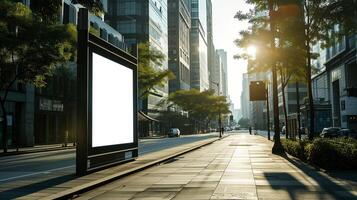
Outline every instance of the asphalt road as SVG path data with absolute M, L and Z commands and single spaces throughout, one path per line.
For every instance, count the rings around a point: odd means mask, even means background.
M 19 155 L 8 157 L 0 157 L 0 184 L 6 182 L 12 182 L 21 179 L 30 179 L 35 176 L 37 177 L 42 174 L 46 174 L 54 172 L 60 172 L 66 174 L 73 174 L 75 171 L 75 149 L 70 149 L 68 150 L 62 150 L 28 154 Z M 142 155 L 185 144 L 198 141 L 212 137 L 216 137 L 219 135 L 216 133 L 212 133 L 210 134 L 194 135 L 186 136 L 182 136 L 178 138 L 145 139 L 139 141 L 139 155 Z

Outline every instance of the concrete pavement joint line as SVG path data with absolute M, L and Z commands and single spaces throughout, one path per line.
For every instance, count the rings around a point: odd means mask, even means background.
M 148 163 L 131 169 L 116 173 L 88 183 L 78 186 L 72 188 L 61 192 L 56 194 L 51 195 L 47 197 L 41 198 L 42 200 L 53 199 L 65 199 L 72 198 L 74 195 L 83 193 L 103 185 L 107 184 L 120 178 L 134 173 L 139 171 L 161 163 L 171 159 L 182 155 L 205 146 L 213 143 L 214 142 L 219 140 L 219 138 L 215 138 L 213 139 L 208 139 L 211 141 L 201 142 L 201 144 L 200 144 L 178 152 L 172 155 L 166 156 L 165 157 Z
M 217 185 L 215 188 L 215 189 L 211 197 L 212 199 L 212 197 L 215 193 L 215 191 L 216 191 L 218 187 L 220 182 L 221 182 L 222 178 L 224 175 L 227 169 L 232 161 L 233 155 L 234 157 L 234 151 L 231 156 L 231 160 L 230 161 L 227 165 L 221 176 Z M 222 137 L 220 140 L 222 141 L 225 137 Z M 215 161 L 215 160 L 214 158 L 211 162 L 211 163 Z M 218 156 L 218 154 L 217 154 L 215 158 L 219 157 Z
M 259 199 L 257 187 L 256 181 L 253 168 L 252 162 L 250 154 L 249 150 L 250 151 L 248 147 L 249 163 L 250 161 L 251 170 L 253 177 L 255 189 L 255 191 L 257 199 Z
M 14 180 L 22 178 L 36 175 L 41 174 L 46 174 L 56 171 L 65 169 L 73 167 L 75 167 L 75 165 L 70 165 L 72 166 L 69 166 L 53 169 L 45 171 L 38 172 L 34 173 L 28 174 L 23 175 L 9 178 L 3 179 L 0 180 L 0 182 L 6 182 L 4 181 Z

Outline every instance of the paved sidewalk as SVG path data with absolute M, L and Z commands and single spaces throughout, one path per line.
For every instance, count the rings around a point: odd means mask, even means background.
M 286 159 L 271 154 L 272 143 L 261 136 L 245 134 L 244 133 L 231 136 L 217 142 L 176 158 L 159 166 L 153 167 L 103 186 L 81 195 L 77 199 L 173 199 L 187 200 L 192 199 L 240 199 L 285 200 L 290 199 L 295 200 L 302 199 L 306 200 L 311 199 L 325 200 L 332 199 L 346 199 L 350 200 L 357 199 L 357 182 L 335 179 L 304 164 L 291 158 Z M 356 172 L 348 172 L 351 176 L 357 174 Z

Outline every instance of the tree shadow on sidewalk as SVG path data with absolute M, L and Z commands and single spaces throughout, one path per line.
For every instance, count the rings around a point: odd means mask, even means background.
M 0 199 L 3 200 L 13 199 L 25 196 L 42 190 L 48 188 L 55 186 L 74 179 L 76 178 L 76 174 L 68 174 L 70 175 L 66 175 L 49 179 L 39 182 L 34 183 L 3 191 L 0 192 Z
M 350 170 L 352 171 L 347 170 L 345 171 L 331 171 L 327 172 L 328 175 L 334 178 L 344 180 L 342 181 L 347 181 L 352 183 L 353 184 L 357 185 L 357 170 Z
M 352 200 L 357 200 L 357 196 L 351 193 L 349 189 L 342 186 L 334 182 L 326 175 L 324 175 L 320 173 L 316 169 L 311 167 L 299 160 L 296 160 L 291 158 L 287 156 L 284 157 L 284 158 L 299 169 L 307 176 L 311 178 L 316 182 L 317 182 L 320 187 L 328 194 L 332 197 L 337 200 L 345 199 Z
M 289 173 L 279 172 L 265 172 L 264 175 L 266 179 L 274 190 L 280 190 L 284 191 L 288 193 L 291 200 L 296 200 L 297 198 L 297 193 L 305 191 L 308 191 L 308 188 L 302 183 L 290 174 Z

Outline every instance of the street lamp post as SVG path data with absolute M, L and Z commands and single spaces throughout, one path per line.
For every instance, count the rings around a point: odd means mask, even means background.
M 222 138 L 223 131 L 222 128 L 221 112 L 221 107 L 219 105 L 219 137 Z M 220 95 L 220 86 L 219 82 L 210 81 L 214 84 L 217 85 L 218 91 L 218 95 Z
M 269 101 L 269 89 L 267 84 L 266 91 L 266 102 L 267 106 L 266 104 L 267 114 L 267 122 L 268 136 L 268 140 L 270 140 L 271 139 L 270 134 L 270 116 Z

